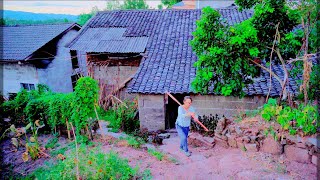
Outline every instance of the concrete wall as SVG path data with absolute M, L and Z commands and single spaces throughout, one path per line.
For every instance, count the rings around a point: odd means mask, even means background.
M 76 30 L 71 30 L 67 33 L 58 41 L 57 46 L 57 52 L 55 57 L 52 61 L 46 68 L 42 69 L 38 68 L 39 78 L 39 82 L 47 85 L 55 92 L 60 92 L 64 93 L 71 92 L 73 91 L 71 79 L 73 72 L 71 59 L 70 52 L 69 48 L 65 47 L 66 43 L 70 42 L 76 35 L 78 31 Z
M 263 105 L 265 101 L 265 97 L 260 97 L 256 96 L 252 97 L 245 97 L 241 99 L 237 97 L 230 97 L 207 95 L 191 95 L 193 102 L 192 106 L 196 109 L 198 115 L 206 115 L 215 114 L 224 115 L 227 117 L 231 117 L 239 113 L 244 111 L 257 109 L 258 107 Z M 138 99 L 139 97 L 139 110 L 140 128 L 146 128 L 150 131 L 154 131 L 165 128 L 165 99 L 164 95 L 147 95 L 139 94 Z
M 138 99 L 139 108 L 139 112 L 140 128 L 147 128 L 149 132 L 150 131 L 155 131 L 161 129 L 165 130 L 165 112 L 164 99 L 164 95 L 147 95 L 139 94 Z
M 241 99 L 237 97 L 228 96 L 228 97 L 223 96 L 203 95 L 190 95 L 193 99 L 193 103 L 192 105 L 196 108 L 198 115 L 205 115 L 214 114 L 225 115 L 226 117 L 230 117 L 237 114 L 241 111 L 253 110 L 263 105 L 265 101 L 265 97 L 254 96 L 252 97 L 245 97 Z
M 35 66 L 31 64 L 26 64 L 10 63 L 4 63 L 3 65 L 2 63 L 3 73 L 3 93 L 5 97 L 8 97 L 8 93 L 16 93 L 20 91 L 21 87 L 20 83 L 24 83 L 33 84 L 36 86 L 39 82 L 37 71 L 37 70 Z

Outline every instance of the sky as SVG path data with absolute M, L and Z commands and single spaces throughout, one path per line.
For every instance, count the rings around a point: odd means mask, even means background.
M 89 13 L 94 6 L 97 6 L 99 10 L 103 10 L 106 5 L 107 1 L 108 0 L 93 1 L 95 0 L 83 0 L 65 1 L 59 0 L 61 1 L 46 0 L 38 1 L 28 0 L 30 1 L 16 0 L 4 0 L 3 3 L 3 9 L 6 10 L 10 10 L 21 11 L 39 13 L 48 13 L 63 14 L 67 14 L 78 15 L 82 13 Z M 156 8 L 159 3 L 160 5 L 161 1 L 159 0 L 152 1 L 150 0 L 146 0 L 147 4 L 152 8 Z

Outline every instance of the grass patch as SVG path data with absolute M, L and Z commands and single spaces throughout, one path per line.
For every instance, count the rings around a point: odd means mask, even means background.
M 145 143 L 143 139 L 142 138 L 129 135 L 124 138 L 122 137 L 118 138 L 121 140 L 126 140 L 129 146 L 136 148 L 140 148 L 142 144 L 144 144 Z
M 57 135 L 54 135 L 54 137 L 49 139 L 45 146 L 46 149 L 53 149 L 56 145 L 58 143 L 58 139 Z
M 76 165 L 79 164 L 79 173 L 80 179 L 121 179 L 125 180 L 130 179 L 135 179 L 139 176 L 138 171 L 138 167 L 132 168 L 128 165 L 128 160 L 120 158 L 118 154 L 114 152 L 106 153 L 106 154 L 101 151 L 101 147 L 89 148 L 84 144 L 81 144 L 78 150 L 78 156 L 76 153 L 75 148 L 73 148 L 63 161 L 58 160 L 57 163 L 50 164 L 42 167 L 36 171 L 32 174 L 31 178 L 36 179 L 76 179 L 77 177 Z M 147 172 L 145 177 L 147 177 Z
M 59 153 L 60 154 L 64 155 L 65 153 L 69 148 L 68 146 L 64 147 L 63 147 L 56 150 L 51 151 L 50 154 L 52 157 L 56 157 Z
M 151 170 L 149 169 L 145 169 L 142 174 L 141 177 L 142 180 L 151 180 L 153 178 L 151 174 Z
M 149 150 L 148 148 L 148 153 L 153 156 L 156 157 L 159 161 L 163 161 L 162 160 L 164 156 L 164 154 L 160 152 L 155 150 L 155 149 L 150 148 Z
M 286 174 L 287 173 L 286 166 L 284 165 L 282 165 L 278 163 L 276 166 L 276 171 L 279 173 Z
M 172 157 L 169 157 L 168 160 L 177 165 L 179 164 L 179 162 L 176 158 Z

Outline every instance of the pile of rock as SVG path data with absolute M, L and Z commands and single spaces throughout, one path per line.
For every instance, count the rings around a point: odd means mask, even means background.
M 263 121 L 256 120 L 249 123 L 235 123 L 228 119 L 223 118 L 218 121 L 216 130 L 215 131 L 215 143 L 219 145 L 224 147 L 239 148 L 246 151 L 250 151 L 255 152 L 259 151 L 268 153 L 276 155 L 280 155 L 284 153 L 286 157 L 290 160 L 296 161 L 302 163 L 312 163 L 316 165 L 320 163 L 319 161 L 320 157 L 320 136 L 316 137 L 299 137 L 298 135 L 294 136 L 288 134 L 281 131 L 281 126 L 275 123 L 269 125 Z M 268 133 L 268 136 L 265 132 L 271 125 L 274 130 L 275 134 L 273 136 Z

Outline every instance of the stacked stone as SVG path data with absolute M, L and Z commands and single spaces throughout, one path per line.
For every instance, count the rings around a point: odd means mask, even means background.
M 279 155 L 284 154 L 288 159 L 292 161 L 296 161 L 302 163 L 312 163 L 319 166 L 320 152 L 320 134 L 317 138 L 315 137 L 299 137 L 298 135 L 294 136 L 288 135 L 284 133 L 280 134 L 281 130 L 281 126 L 275 123 L 271 124 L 276 133 L 277 140 L 270 134 L 266 137 L 264 133 L 264 130 L 269 128 L 269 125 L 262 123 L 254 123 L 256 124 L 251 126 L 240 124 L 232 123 L 227 119 L 223 118 L 218 121 L 214 139 L 217 144 L 226 148 L 230 147 L 233 148 L 239 148 L 243 150 L 254 152 L 259 151 L 275 155 Z
M 227 125 L 231 123 L 230 120 L 226 119 L 227 118 L 223 118 L 219 120 L 216 127 L 215 132 L 215 143 L 226 148 L 229 146 L 228 143 L 228 137 L 226 135 L 228 131 Z

